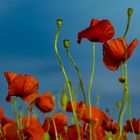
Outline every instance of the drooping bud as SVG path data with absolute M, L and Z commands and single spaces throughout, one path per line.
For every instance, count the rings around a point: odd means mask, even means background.
M 99 102 L 100 100 L 100 96 L 98 96 L 100 95 L 96 96 L 96 101 Z
M 70 40 L 67 39 L 63 40 L 63 44 L 66 49 L 68 49 L 70 45 L 69 41 Z
M 124 83 L 126 79 L 124 78 L 126 77 L 120 77 L 118 78 L 119 82 Z
M 99 107 L 100 101 L 100 96 L 98 94 L 96 97 L 96 106 Z
M 60 28 L 61 28 L 63 21 L 62 19 L 57 19 L 57 27 Z
M 63 90 L 62 94 L 60 98 L 60 102 L 62 109 L 66 110 L 67 103 L 68 101 L 68 97 L 66 91 L 67 90 Z
M 121 102 L 119 101 L 116 102 L 116 106 L 119 110 L 121 107 Z
M 133 12 L 133 9 L 132 8 L 128 8 L 127 14 L 129 15 L 127 16 L 132 16 Z

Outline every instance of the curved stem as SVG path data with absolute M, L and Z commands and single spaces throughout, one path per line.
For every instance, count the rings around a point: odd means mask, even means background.
M 127 64 L 123 65 L 125 66 L 125 71 L 126 69 L 125 74 L 126 72 L 127 81 L 126 85 L 128 90 L 127 97 L 128 107 L 128 111 L 129 115 L 130 123 L 132 130 L 134 138 L 134 140 L 136 140 L 136 138 L 133 125 L 132 122 L 132 116 L 131 109 L 130 98 L 129 91 L 128 78 L 128 73 Z
M 91 124 L 92 118 L 92 110 L 91 97 L 91 89 L 93 81 L 94 75 L 95 61 L 95 43 L 93 43 L 92 50 L 92 71 L 89 84 L 88 91 L 88 96 L 89 110 L 90 124 L 90 140 L 92 140 L 92 122 Z
M 123 37 L 126 37 L 127 32 L 128 32 L 130 24 L 131 16 L 128 16 L 128 19 L 126 29 L 124 33 Z
M 132 114 L 131 109 L 130 96 L 128 94 L 128 110 L 130 121 L 130 123 L 132 130 L 134 138 L 134 140 L 136 140 L 136 136 L 134 130 L 134 128 L 132 122 Z
M 131 114 L 130 99 L 129 91 L 128 82 L 128 76 L 127 61 L 127 47 L 125 43 L 126 42 L 123 42 L 124 46 L 123 44 L 125 52 L 125 57 L 124 72 L 121 67 L 121 75 L 124 74 L 125 74 L 124 90 L 123 96 L 122 98 L 122 102 L 119 114 L 119 118 L 118 120 L 120 127 L 120 136 L 122 133 L 122 125 L 124 114 L 125 114 L 127 105 L 128 105 L 129 116 L 132 130 L 134 134 L 134 130 L 133 125 L 131 120 L 132 120 Z M 129 29 L 131 17 L 132 16 L 128 14 L 128 19 L 126 28 L 124 33 L 123 38 L 125 38 L 127 33 Z M 126 100 L 125 106 L 124 104 L 125 98 Z M 134 135 L 134 140 L 135 138 L 135 133 Z
M 119 113 L 118 123 L 120 127 L 120 131 L 122 132 L 122 128 L 123 114 L 123 109 L 125 105 L 125 93 L 123 93 L 122 102 L 121 103 L 121 107 Z
M 78 135 L 78 140 L 80 140 L 80 129 L 78 125 L 78 120 L 77 115 L 75 109 L 74 103 L 72 95 L 72 90 L 69 79 L 68 78 L 64 67 L 58 52 L 57 47 L 57 43 L 60 30 L 60 28 L 57 29 L 55 40 L 54 43 L 54 50 L 58 60 L 60 66 L 62 71 L 65 78 L 65 80 L 67 84 L 69 92 L 70 98 L 72 105 L 73 114 L 75 119 L 76 125 L 77 123 Z
M 86 96 L 84 88 L 83 83 L 82 77 L 79 69 L 71 55 L 69 49 L 66 49 L 67 54 L 69 58 L 77 72 L 80 83 L 80 84 L 84 98 L 84 101 L 86 105 Z

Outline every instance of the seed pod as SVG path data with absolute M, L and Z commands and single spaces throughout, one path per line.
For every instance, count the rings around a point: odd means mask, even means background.
M 116 106 L 119 110 L 121 107 L 121 102 L 119 101 L 116 102 Z
M 133 9 L 132 8 L 128 8 L 127 14 L 129 15 L 127 16 L 132 16 L 133 12 Z
M 118 78 L 119 82 L 124 83 L 126 79 L 124 78 L 126 77 L 120 77 Z
M 67 49 L 69 48 L 70 44 L 68 39 L 64 39 L 66 40 L 63 40 L 64 47 Z
M 57 26 L 59 29 L 62 25 L 63 21 L 62 19 L 57 19 Z

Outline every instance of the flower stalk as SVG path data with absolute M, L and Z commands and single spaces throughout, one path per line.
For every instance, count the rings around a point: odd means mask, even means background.
M 123 129 L 122 125 L 123 121 L 124 114 L 125 114 L 127 106 L 128 106 L 129 117 L 130 119 L 131 120 L 132 120 L 132 116 L 131 110 L 130 99 L 129 91 L 128 80 L 128 75 L 127 60 L 127 47 L 123 41 L 124 46 L 123 44 L 125 52 L 125 59 L 124 68 L 123 70 L 121 66 L 121 76 L 125 78 L 125 79 L 124 83 L 123 81 L 124 89 L 122 100 L 121 106 L 119 114 L 118 122 L 120 127 L 120 136 L 122 135 Z M 133 11 L 133 9 L 132 8 L 128 8 L 127 15 L 128 15 L 128 19 L 125 32 L 124 33 L 123 38 L 126 38 L 126 36 L 128 32 L 130 25 L 131 18 Z M 132 122 L 133 121 L 130 121 L 131 127 L 134 135 L 134 139 L 136 139 L 133 126 L 132 123 Z
M 70 53 L 69 49 L 67 48 L 66 47 L 66 51 L 69 58 L 76 71 L 77 72 L 80 83 L 80 86 L 83 94 L 84 100 L 85 105 L 86 103 L 86 96 L 83 83 L 82 77 L 80 71 L 73 58 Z M 65 44 L 65 46 L 66 46 L 66 45 Z
M 90 140 L 92 140 L 92 110 L 91 97 L 91 89 L 93 81 L 94 76 L 95 62 L 95 43 L 93 43 L 92 50 L 92 71 L 89 84 L 88 91 L 88 100 L 89 108 L 89 112 L 90 122 L 91 120 L 90 125 Z
M 69 80 L 67 75 L 63 64 L 58 52 L 57 47 L 58 37 L 60 32 L 61 24 L 62 26 L 62 21 L 63 20 L 59 19 L 57 21 L 57 28 L 58 26 L 57 30 L 56 35 L 54 42 L 54 50 L 60 66 L 64 76 L 65 80 L 65 81 L 67 84 L 70 97 L 70 99 L 72 106 L 73 113 L 75 121 L 77 125 L 78 135 L 78 140 L 82 139 L 80 137 L 80 128 L 79 128 L 77 115 L 75 109 L 76 111 L 74 104 L 72 93 L 72 88 Z

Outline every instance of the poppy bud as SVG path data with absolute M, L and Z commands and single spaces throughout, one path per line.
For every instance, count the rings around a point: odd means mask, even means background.
M 66 110 L 67 103 L 68 101 L 68 97 L 66 92 L 65 89 L 62 93 L 61 98 L 60 96 L 60 101 L 62 109 Z
M 128 8 L 128 12 L 127 10 L 128 16 L 131 16 L 133 13 L 133 9 L 132 8 Z
M 119 77 L 118 81 L 119 79 L 119 82 L 124 83 L 125 81 L 125 77 Z
M 57 19 L 57 26 L 59 29 L 62 25 L 63 21 L 62 19 Z
M 50 137 L 48 132 L 46 132 L 44 136 L 44 140 L 50 140 Z
M 68 126 L 64 126 L 64 130 L 67 134 L 68 128 Z
M 96 100 L 97 102 L 100 101 L 100 96 L 96 96 Z
M 119 101 L 116 102 L 116 106 L 119 110 L 121 107 L 121 102 Z
M 70 44 L 68 39 L 64 39 L 66 40 L 63 40 L 64 47 L 67 49 L 69 48 Z

